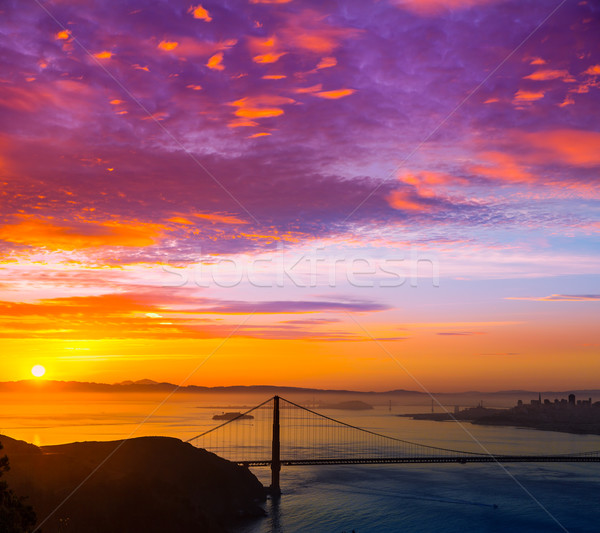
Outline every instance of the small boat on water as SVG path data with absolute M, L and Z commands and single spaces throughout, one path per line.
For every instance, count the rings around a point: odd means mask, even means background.
M 213 420 L 231 420 L 236 418 L 240 420 L 254 419 L 253 415 L 243 414 L 239 412 L 226 412 L 228 413 L 223 412 L 222 414 L 217 414 L 212 417 Z

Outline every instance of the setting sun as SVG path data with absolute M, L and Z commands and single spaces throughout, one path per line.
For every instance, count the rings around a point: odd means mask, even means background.
M 40 365 L 35 365 L 31 370 L 32 375 L 36 377 L 42 377 L 45 373 L 46 371 L 44 367 Z

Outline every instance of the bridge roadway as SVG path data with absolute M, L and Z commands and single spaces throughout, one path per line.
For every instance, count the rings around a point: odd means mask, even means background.
M 414 457 L 392 458 L 354 458 L 332 459 L 307 459 L 279 460 L 282 466 L 334 465 L 357 464 L 416 464 L 449 463 L 465 464 L 470 463 L 543 463 L 586 462 L 600 462 L 600 455 L 541 455 L 537 456 L 525 455 L 483 455 L 481 456 L 453 457 Z M 239 465 L 248 467 L 253 466 L 271 466 L 272 460 L 254 460 L 252 461 L 233 461 Z
M 555 455 L 496 455 L 462 451 L 424 445 L 381 434 L 340 421 L 306 408 L 276 395 L 243 413 L 239 413 L 233 418 L 188 440 L 187 442 L 196 441 L 239 420 L 243 420 L 248 414 L 273 402 L 271 451 L 271 459 L 257 460 L 236 460 L 232 462 L 248 467 L 257 466 L 271 467 L 271 494 L 279 496 L 281 492 L 280 487 L 280 471 L 283 466 L 334 465 L 404 464 L 457 464 L 480 463 L 583 463 L 600 462 L 600 451 Z M 352 429 L 372 438 L 380 439 L 385 447 L 392 443 L 397 447 L 403 447 L 405 451 L 390 451 L 388 447 L 383 453 L 414 454 L 397 457 L 366 457 L 287 459 L 281 457 L 280 421 L 280 400 L 287 409 L 294 408 L 316 420 L 332 424 L 334 428 Z M 416 449 L 425 450 L 422 456 L 417 455 Z

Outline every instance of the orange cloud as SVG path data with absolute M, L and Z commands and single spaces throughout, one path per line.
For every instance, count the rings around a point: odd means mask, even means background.
M 198 222 L 189 219 L 192 217 L 208 221 L 214 223 L 238 225 L 241 224 L 245 225 L 249 223 L 233 215 L 229 215 L 216 213 L 193 213 L 185 216 L 177 215 L 168 219 L 168 222 L 181 225 L 194 225 Z
M 318 84 L 308 87 L 298 88 L 294 89 L 294 92 L 300 94 L 308 94 L 317 92 L 321 90 L 322 88 L 322 84 Z
M 158 111 L 149 116 L 142 117 L 142 120 L 148 120 L 161 121 L 168 117 L 168 113 L 160 111 Z
M 563 101 L 559 104 L 559 107 L 563 107 L 574 104 L 575 103 L 573 98 L 569 95 L 566 95 Z
M 584 73 L 585 74 L 595 76 L 600 75 L 600 65 L 592 65 L 594 66 L 590 66 Z
M 284 112 L 283 109 L 277 108 L 257 108 L 245 107 L 239 109 L 235 111 L 235 115 L 240 117 L 249 118 L 263 118 L 279 116 L 285 113 Z
M 590 195 L 597 194 L 597 183 L 574 180 L 560 181 L 547 177 L 547 172 L 531 170 L 538 166 L 559 165 L 571 165 L 583 167 L 600 167 L 600 132 L 581 130 L 564 129 L 529 133 L 517 131 L 506 132 L 506 138 L 508 142 L 503 151 L 483 151 L 478 154 L 481 164 L 471 165 L 468 170 L 477 175 L 512 182 L 542 183 L 546 185 L 553 185 L 561 190 L 577 190 L 579 194 Z
M 337 65 L 337 59 L 334 57 L 325 57 L 321 59 L 321 61 L 317 64 L 316 68 L 319 69 L 323 69 L 332 67 L 336 65 Z
M 277 106 L 294 103 L 294 99 L 273 95 L 261 95 L 253 97 L 246 97 L 228 104 L 238 108 L 234 114 L 239 117 L 248 118 L 262 118 L 278 116 L 284 113 L 283 109 Z
M 260 55 L 254 56 L 253 61 L 257 63 L 273 63 L 278 61 L 280 57 L 287 54 L 287 52 L 280 52 L 278 53 L 268 53 Z
M 247 137 L 249 138 L 255 138 L 272 135 L 271 133 L 265 132 L 260 132 L 258 133 L 253 134 L 249 136 Z
M 258 124 L 260 123 L 254 121 L 245 119 L 240 117 L 233 120 L 228 123 L 228 127 L 232 128 L 243 127 L 252 127 L 260 125 Z
M 262 79 L 266 79 L 275 80 L 284 79 L 288 76 L 284 75 L 266 75 L 262 76 Z
M 523 78 L 528 79 L 539 81 L 545 81 L 550 80 L 561 79 L 567 82 L 574 82 L 575 80 L 567 70 L 561 70 L 543 69 L 534 72 Z
M 534 158 L 541 163 L 558 160 L 564 163 L 582 166 L 595 166 L 600 165 L 600 132 L 581 130 L 564 129 L 542 132 L 523 134 L 522 138 L 531 146 L 541 151 Z
M 206 64 L 207 67 L 214 70 L 223 70 L 226 68 L 222 64 L 223 57 L 223 53 L 219 52 L 210 57 L 207 63 Z
M 197 38 L 183 37 L 176 42 L 163 41 L 157 46 L 166 51 L 172 51 L 176 49 L 176 53 L 179 57 L 192 58 L 206 58 L 235 46 L 237 43 L 237 39 L 229 39 L 222 41 L 205 41 Z
M 432 16 L 448 10 L 454 10 L 467 9 L 475 6 L 484 5 L 501 1 L 502 0 L 394 0 L 392 3 L 401 8 L 415 12 L 421 15 L 428 15 Z
M 315 53 L 332 52 L 338 45 L 337 40 L 332 38 L 327 35 L 323 35 L 316 33 L 311 34 L 296 35 L 293 41 L 299 49 L 300 48 L 305 49 Z
M 154 245 L 162 234 L 165 227 L 158 224 L 133 221 L 108 221 L 102 222 L 90 221 L 75 223 L 69 221 L 57 222 L 53 220 L 36 218 L 29 215 L 21 215 L 18 222 L 6 224 L 0 227 L 0 239 L 13 243 L 26 245 L 54 250 L 70 250 L 108 246 L 141 247 Z
M 463 178 L 454 176 L 438 172 L 426 171 L 422 171 L 417 174 L 411 173 L 407 173 L 399 177 L 400 181 L 418 187 L 437 185 L 465 184 L 468 181 Z
M 238 107 L 253 106 L 276 106 L 280 105 L 291 104 L 295 102 L 293 99 L 286 97 L 276 95 L 264 94 L 251 97 L 245 97 L 229 104 L 230 105 Z
M 331 54 L 340 44 L 342 40 L 356 37 L 363 33 L 363 30 L 334 26 L 328 23 L 322 13 L 308 9 L 298 13 L 290 14 L 287 19 L 285 24 L 279 29 L 278 34 L 286 46 L 320 54 Z
M 59 40 L 66 40 L 70 38 L 70 34 L 68 30 L 62 30 L 55 34 L 55 38 Z
M 168 220 L 168 221 L 176 224 L 189 225 L 193 225 L 193 222 L 186 218 L 180 216 L 176 216 L 169 219 Z
M 331 99 L 337 99 L 345 97 L 350 95 L 357 91 L 353 89 L 341 89 L 337 90 L 316 92 L 315 95 L 322 98 Z
M 94 96 L 92 87 L 81 82 L 73 80 L 57 80 L 46 84 L 22 86 L 15 85 L 11 86 L 5 84 L 0 92 L 0 104 L 11 108 L 29 112 L 44 108 L 53 107 L 59 110 L 67 110 L 71 113 L 79 113 L 82 118 L 87 116 L 89 112 L 89 103 L 87 99 Z
M 431 211 L 437 207 L 430 201 L 436 199 L 448 199 L 445 189 L 450 186 L 459 185 L 464 185 L 468 183 L 466 179 L 438 172 L 424 171 L 416 173 L 408 172 L 400 175 L 398 179 L 405 185 L 402 189 L 392 192 L 387 199 L 389 204 L 396 209 L 415 211 Z
M 275 36 L 271 36 L 266 38 L 252 37 L 248 37 L 248 46 L 251 52 L 255 54 L 265 53 L 274 51 L 275 49 L 279 48 L 278 40 Z
M 188 9 L 188 13 L 192 13 L 193 17 L 208 22 L 212 21 L 212 17 L 210 17 L 209 12 L 200 4 L 196 6 L 192 6 Z
M 103 51 L 92 55 L 95 57 L 99 59 L 106 59 L 111 58 L 113 54 L 109 51 Z
M 134 338 L 207 337 L 201 329 L 189 325 L 189 319 L 169 318 L 169 322 L 160 322 L 155 318 L 163 316 L 164 308 L 150 301 L 146 295 L 120 294 L 105 294 L 98 296 L 81 296 L 38 300 L 34 303 L 0 301 L 0 337 L 35 338 L 99 339 L 114 338 Z M 80 320 L 83 315 L 86 319 Z
M 387 199 L 389 204 L 395 209 L 413 211 L 429 211 L 432 207 L 429 205 L 422 203 L 419 196 L 406 191 L 397 190 L 392 192 Z
M 544 97 L 545 94 L 544 91 L 539 91 L 535 92 L 533 91 L 529 91 L 521 89 L 516 92 L 513 98 L 513 103 L 526 103 L 536 101 Z
M 486 161 L 487 165 L 472 165 L 469 170 L 476 174 L 492 178 L 518 182 L 534 180 L 534 176 L 525 170 L 517 162 L 515 158 L 511 155 L 506 153 L 495 151 L 481 152 L 479 156 Z
M 171 51 L 178 47 L 179 43 L 176 41 L 169 41 L 163 40 L 157 45 L 157 49 L 158 48 L 165 51 Z
M 274 35 L 266 38 L 250 37 L 247 39 L 249 51 L 253 54 L 253 61 L 257 63 L 276 63 L 282 56 L 288 54 L 281 46 L 280 40 Z
M 197 213 L 192 216 L 210 221 L 214 223 L 237 224 L 248 224 L 248 222 L 241 219 L 232 215 L 226 215 L 215 213 L 203 214 L 205 213 Z

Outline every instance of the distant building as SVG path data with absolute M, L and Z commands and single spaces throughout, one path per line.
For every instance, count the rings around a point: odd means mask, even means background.
M 522 400 L 518 400 L 517 404 L 513 409 L 522 413 L 532 413 L 542 411 L 546 412 L 557 411 L 568 409 L 577 408 L 600 407 L 600 402 L 593 403 L 591 397 L 586 400 L 576 400 L 575 394 L 569 394 L 568 400 L 564 398 L 551 400 L 547 399 L 542 400 L 540 392 L 537 399 L 530 400 L 530 404 L 524 404 Z
M 541 393 L 539 393 L 538 398 L 538 400 L 531 400 L 531 405 L 538 406 L 542 406 Z

